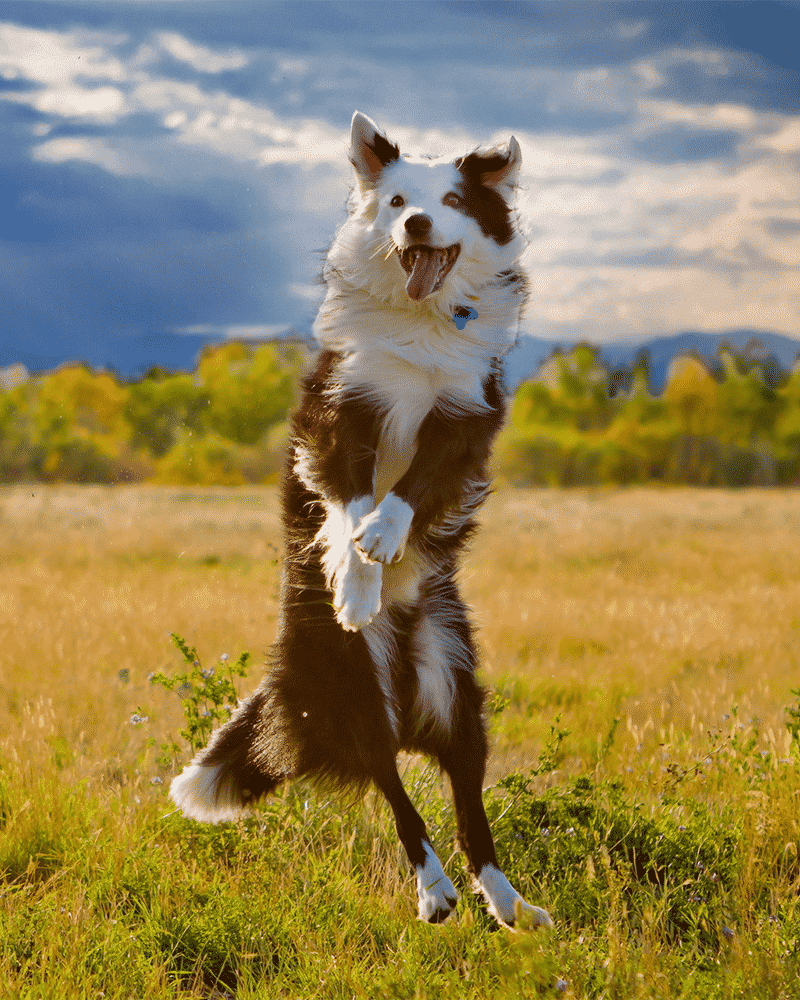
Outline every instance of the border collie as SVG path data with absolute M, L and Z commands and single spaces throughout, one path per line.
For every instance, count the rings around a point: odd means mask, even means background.
M 521 153 L 517 142 L 472 152 L 453 161 L 405 156 L 367 117 L 357 111 L 351 125 L 350 158 L 356 178 L 348 218 L 336 235 L 323 272 L 327 290 L 314 330 L 323 348 L 293 421 L 282 497 L 286 552 L 282 590 L 282 613 L 271 672 L 171 785 L 171 797 L 187 816 L 210 822 L 233 820 L 286 779 L 304 775 L 359 790 L 374 782 L 393 810 L 399 837 L 416 872 L 420 919 L 436 923 L 449 917 L 458 895 L 430 844 L 424 823 L 403 788 L 395 760 L 401 749 L 435 758 L 451 781 L 460 841 L 471 873 L 492 914 L 505 925 L 551 926 L 547 912 L 524 902 L 499 869 L 481 794 L 488 751 L 473 632 L 455 580 L 458 558 L 475 529 L 474 515 L 488 493 L 487 458 L 505 412 L 502 357 L 514 343 L 528 288 L 517 263 L 524 246 L 513 204 Z

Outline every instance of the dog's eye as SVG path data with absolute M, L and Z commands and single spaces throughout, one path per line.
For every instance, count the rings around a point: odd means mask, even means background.
M 405 205 L 405 199 L 399 194 L 394 196 L 391 200 L 390 205 L 393 207 L 397 208 L 401 207 Z
M 457 193 L 450 191 L 442 199 L 442 204 L 443 204 L 449 207 L 458 208 L 463 205 L 463 200 Z

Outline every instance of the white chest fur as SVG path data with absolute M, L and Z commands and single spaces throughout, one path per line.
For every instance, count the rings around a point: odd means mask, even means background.
M 406 472 L 415 454 L 418 433 L 423 422 L 434 406 L 445 412 L 477 411 L 486 408 L 483 385 L 488 366 L 475 365 L 475 370 L 455 374 L 442 368 L 424 367 L 384 350 L 367 348 L 353 353 L 345 361 L 341 369 L 343 388 L 366 396 L 379 406 L 384 415 L 382 431 L 379 441 L 374 486 L 374 499 L 377 504 Z

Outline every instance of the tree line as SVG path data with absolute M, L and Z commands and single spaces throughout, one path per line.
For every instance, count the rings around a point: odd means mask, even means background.
M 7 482 L 144 482 L 161 484 L 234 485 L 265 482 L 275 477 L 280 469 L 287 415 L 296 401 L 297 381 L 306 361 L 303 348 L 284 345 L 252 345 L 234 342 L 202 352 L 196 371 L 189 374 L 153 368 L 140 379 L 123 383 L 107 372 L 95 372 L 83 365 L 69 365 L 25 381 L 0 395 L 0 480 Z
M 720 486 L 800 484 L 800 366 L 787 373 L 776 365 L 722 345 L 712 366 L 693 356 L 680 356 L 672 361 L 663 392 L 651 392 L 647 356 L 642 354 L 631 368 L 608 373 L 596 348 L 581 344 L 567 353 L 556 353 L 534 378 L 522 383 L 511 400 L 510 418 L 498 441 L 495 460 L 499 480 L 516 485 L 566 486 L 660 482 Z M 138 380 L 124 381 L 81 365 L 68 365 L 0 391 L 0 482 L 140 482 L 185 485 L 233 485 L 275 481 L 280 474 L 289 413 L 297 400 L 297 384 L 307 359 L 304 348 L 283 344 L 258 345 L 234 342 L 204 350 L 193 374 L 153 368 Z
M 780 485 L 800 483 L 800 365 L 790 373 L 781 370 L 773 358 L 763 360 L 722 345 L 713 366 L 690 354 L 673 359 L 661 394 L 650 392 L 647 354 L 641 354 L 632 368 L 609 373 L 602 367 L 598 349 L 582 344 L 567 354 L 556 354 L 543 368 L 538 378 L 521 384 L 513 400 L 510 419 L 499 442 L 498 461 L 501 474 L 511 483 L 563 486 L 659 482 L 715 486 Z

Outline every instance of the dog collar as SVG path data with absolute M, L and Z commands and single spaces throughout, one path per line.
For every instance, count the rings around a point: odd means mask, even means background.
M 464 306 L 456 306 L 454 310 L 453 320 L 459 330 L 463 330 L 469 320 L 473 320 L 478 318 L 478 313 L 472 308 Z

